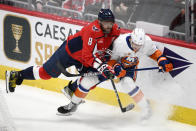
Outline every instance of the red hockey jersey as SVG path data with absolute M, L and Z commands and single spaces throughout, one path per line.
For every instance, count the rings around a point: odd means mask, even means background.
M 95 21 L 84 27 L 80 31 L 75 34 L 68 37 L 66 46 L 66 50 L 71 57 L 80 62 L 86 67 L 92 67 L 95 59 L 95 55 L 94 54 L 98 51 L 103 51 L 107 49 L 111 46 L 113 42 L 120 34 L 120 29 L 117 24 L 114 24 L 112 30 L 109 34 L 104 34 L 103 31 L 102 31 L 98 20 L 95 20 Z

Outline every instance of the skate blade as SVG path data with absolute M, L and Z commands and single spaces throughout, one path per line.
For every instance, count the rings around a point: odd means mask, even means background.
M 6 85 L 6 93 L 10 93 L 9 88 L 9 83 L 10 71 L 6 71 L 5 73 Z
M 64 114 L 57 112 L 56 115 L 61 116 L 71 116 L 73 114 L 71 112 Z

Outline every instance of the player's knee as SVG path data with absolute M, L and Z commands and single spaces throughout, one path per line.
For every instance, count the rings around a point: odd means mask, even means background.
M 135 87 L 135 83 L 133 79 L 130 77 L 125 77 L 121 80 L 124 88 L 124 86 L 129 87 L 130 90 L 131 88 L 131 91 L 133 87 L 134 88 Z
M 47 73 L 43 67 L 42 65 L 42 67 L 36 66 L 34 68 L 33 66 L 33 71 L 35 79 L 42 79 L 47 80 L 51 78 L 51 76 Z
M 83 77 L 82 79 L 81 77 L 80 84 L 84 89 L 89 90 L 93 87 L 98 83 L 99 83 L 99 81 L 97 77 Z

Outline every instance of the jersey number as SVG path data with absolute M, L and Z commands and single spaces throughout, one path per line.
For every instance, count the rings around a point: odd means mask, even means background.
M 93 38 L 90 37 L 88 43 L 88 45 L 92 45 Z

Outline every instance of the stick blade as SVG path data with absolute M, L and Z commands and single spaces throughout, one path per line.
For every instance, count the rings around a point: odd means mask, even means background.
M 122 107 L 122 112 L 126 112 L 133 109 L 135 106 L 135 105 L 131 103 L 132 104 L 130 104 L 127 106 L 123 108 Z

